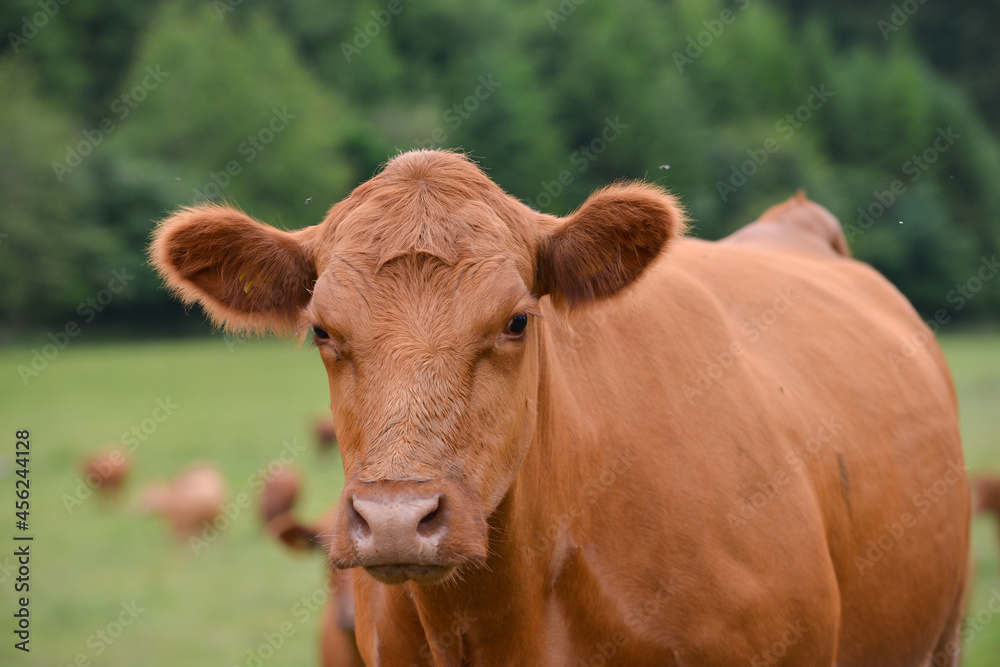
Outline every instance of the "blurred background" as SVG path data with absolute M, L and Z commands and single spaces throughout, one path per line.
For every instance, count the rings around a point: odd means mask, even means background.
M 855 256 L 871 263 L 902 290 L 941 336 L 957 379 L 969 468 L 977 473 L 1000 468 L 996 408 L 1000 401 L 1000 283 L 996 258 L 1000 245 L 1000 4 L 994 2 L 739 0 L 706 1 L 598 0 L 381 0 L 319 4 L 302 0 L 157 1 L 9 0 L 0 5 L 0 245 L 0 420 L 6 442 L 22 427 L 33 433 L 34 635 L 31 655 L 0 644 L 0 663 L 68 666 L 81 655 L 99 665 L 256 664 L 261 642 L 287 619 L 296 624 L 271 661 L 285 665 L 314 662 L 318 615 L 296 616 L 294 604 L 324 585 L 320 559 L 291 557 L 259 530 L 253 507 L 243 508 L 205 552 L 172 543 L 163 526 L 139 515 L 142 484 L 174 475 L 192 460 L 215 459 L 234 498 L 258 499 L 254 476 L 289 450 L 305 474 L 302 515 L 315 518 L 340 491 L 339 461 L 314 449 L 312 427 L 328 401 L 324 373 L 313 352 L 280 342 L 238 340 L 213 332 L 197 308 L 189 313 L 168 296 L 145 263 L 144 250 L 154 223 L 179 205 L 225 198 L 264 221 L 288 229 L 310 225 L 396 152 L 416 147 L 457 148 L 471 154 L 504 189 L 542 211 L 565 215 L 596 188 L 622 177 L 655 181 L 677 193 L 688 206 L 697 236 L 716 239 L 756 218 L 763 210 L 802 189 L 841 219 Z M 969 665 L 994 665 L 1000 653 L 1000 630 L 987 603 L 1000 595 L 993 519 L 975 523 L 976 591 L 969 605 L 975 622 L 964 635 Z M 117 502 L 78 496 L 84 455 L 135 430 L 131 479 Z M 134 599 L 147 608 L 110 643 L 95 638 Z M 13 443 L 0 454 L 0 476 L 13 488 Z M 0 551 L 0 601 L 13 601 L 11 579 Z M 157 400 L 180 406 L 160 421 Z

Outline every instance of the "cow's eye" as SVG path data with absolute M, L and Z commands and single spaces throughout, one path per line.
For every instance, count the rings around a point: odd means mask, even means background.
M 511 337 L 518 337 L 522 336 L 526 328 L 528 321 L 528 314 L 521 313 L 512 317 L 506 324 L 504 330 L 504 334 Z
M 323 329 L 317 326 L 313 326 L 313 331 L 317 339 L 323 339 L 321 340 L 329 339 L 330 337 L 329 333 Z

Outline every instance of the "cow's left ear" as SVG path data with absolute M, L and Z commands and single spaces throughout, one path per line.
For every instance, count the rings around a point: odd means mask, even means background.
M 683 233 L 686 226 L 683 210 L 674 197 L 657 187 L 642 183 L 615 184 L 596 192 L 574 213 L 565 218 L 540 244 L 535 293 L 550 295 L 555 303 L 575 307 L 616 294 L 633 282 L 666 247 L 671 240 Z
M 240 211 L 225 206 L 207 205 L 182 209 L 162 222 L 156 231 L 149 252 L 151 261 L 168 285 L 185 303 L 198 302 L 215 323 L 235 331 L 267 329 L 278 332 L 288 332 L 296 326 L 302 309 L 308 304 L 316 277 L 316 269 L 307 243 L 315 227 L 290 233 L 258 222 Z

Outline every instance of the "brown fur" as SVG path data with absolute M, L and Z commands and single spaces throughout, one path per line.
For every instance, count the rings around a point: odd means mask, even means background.
M 290 514 L 298 499 L 301 483 L 300 475 L 293 468 L 283 468 L 267 479 L 258 503 L 261 519 L 267 529 L 276 537 L 282 539 L 283 530 L 275 526 Z M 296 539 L 293 544 L 288 545 L 298 548 L 308 548 L 308 545 L 300 545 Z
M 121 488 L 127 479 L 131 468 L 131 462 L 127 453 L 118 447 L 113 447 L 90 456 L 81 464 L 81 471 L 88 483 L 95 484 L 100 494 L 107 499 L 114 500 L 120 497 Z
M 983 474 L 974 479 L 973 485 L 975 505 L 974 512 L 978 514 L 991 514 L 996 521 L 1000 522 L 1000 474 Z M 998 536 L 1000 536 L 1000 523 L 998 523 Z
M 957 633 L 966 578 L 970 510 L 951 378 L 934 338 L 906 300 L 870 267 L 850 259 L 833 216 L 801 196 L 771 210 L 758 222 L 718 244 L 680 237 L 684 216 L 671 197 L 647 185 L 622 185 L 597 193 L 566 220 L 542 215 L 507 196 L 467 159 L 450 153 L 422 151 L 401 155 L 332 209 L 323 224 L 293 234 L 300 247 L 267 245 L 268 266 L 291 266 L 289 304 L 300 304 L 311 264 L 317 277 L 298 323 L 330 333 L 316 342 L 328 377 L 347 483 L 341 516 L 359 494 L 417 487 L 452 502 L 462 546 L 418 557 L 448 564 L 437 581 L 382 584 L 378 563 L 354 574 L 357 644 L 368 665 L 407 665 L 428 656 L 435 665 L 586 664 L 610 644 L 621 665 L 922 665 Z M 293 307 L 269 311 L 226 297 L 239 286 L 239 272 L 183 272 L 160 266 L 169 283 L 232 326 L 287 328 Z M 228 212 L 210 209 L 196 223 L 209 238 L 227 236 L 208 266 L 255 264 Z M 194 253 L 173 229 L 193 224 L 190 211 L 164 222 L 153 261 Z M 334 534 L 332 556 L 349 565 L 358 541 Z M 519 314 L 530 315 L 523 336 L 506 336 L 506 323 Z M 908 515 L 913 519 L 897 538 L 883 533 Z M 871 545 L 892 538 L 892 547 L 875 553 Z M 485 535 L 461 528 L 486 521 Z M 909 355 L 914 335 L 929 339 Z M 803 628 L 791 643 L 789 627 Z
M 147 485 L 142 493 L 141 504 L 144 510 L 164 517 L 170 526 L 175 539 L 179 542 L 184 542 L 189 538 L 201 534 L 218 516 L 227 497 L 226 486 L 222 476 L 214 465 L 206 463 L 193 465 L 169 482 L 160 482 Z
M 332 420 L 328 417 L 317 420 L 314 428 L 316 440 L 319 450 L 325 452 L 335 447 L 337 442 L 335 426 Z
M 540 271 L 536 287 L 537 292 L 551 294 L 555 300 L 564 300 L 568 306 L 578 306 L 618 293 L 635 280 L 668 242 L 685 231 L 684 217 L 677 202 L 665 192 L 647 184 L 634 183 L 611 186 L 596 193 L 561 225 L 541 247 Z
M 199 208 L 186 208 L 171 216 L 171 225 L 158 227 L 150 252 L 152 263 L 183 301 L 203 303 L 212 320 L 234 329 L 257 329 L 267 327 L 277 330 L 288 330 L 298 323 L 299 312 L 309 299 L 309 292 L 316 277 L 312 262 L 300 246 L 302 234 L 284 232 L 262 224 L 239 211 L 223 206 L 207 205 Z
M 994 474 L 981 474 L 974 479 L 973 484 L 975 503 L 975 513 L 990 513 L 995 515 L 1000 519 L 1000 475 Z
M 796 196 L 765 211 L 755 224 L 744 227 L 728 237 L 727 243 L 757 245 L 771 249 L 786 248 L 799 252 L 813 252 L 821 255 L 828 255 L 831 248 L 839 255 L 850 257 L 850 252 L 844 232 L 835 217 L 822 207 L 808 200 L 803 192 L 799 191 Z

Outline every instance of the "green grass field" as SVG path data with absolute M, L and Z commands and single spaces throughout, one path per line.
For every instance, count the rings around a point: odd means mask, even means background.
M 228 343 L 221 336 L 195 342 L 157 344 L 71 345 L 25 386 L 17 376 L 17 365 L 30 363 L 31 349 L 0 349 L 0 364 L 7 377 L 0 389 L 0 504 L 5 545 L 0 552 L 0 598 L 4 615 L 0 665 L 64 666 L 69 665 L 172 667 L 179 665 L 241 666 L 265 664 L 296 665 L 315 664 L 319 617 L 310 598 L 323 596 L 324 568 L 318 556 L 293 557 L 262 534 L 254 507 L 238 510 L 231 526 L 197 556 L 190 548 L 173 544 L 159 521 L 141 516 L 135 501 L 144 482 L 171 475 L 193 459 L 217 460 L 226 475 L 232 497 L 243 492 L 255 497 L 250 479 L 285 449 L 306 446 L 296 462 L 307 476 L 301 515 L 315 518 L 338 494 L 343 481 L 338 457 L 316 455 L 311 436 L 311 420 L 325 412 L 328 399 L 325 374 L 314 350 L 272 340 Z M 1000 336 L 954 335 L 943 339 L 957 382 L 968 466 L 972 472 L 1000 467 Z M 14 431 L 23 427 L 31 430 L 31 651 L 28 655 L 13 649 L 13 556 Z M 995 593 L 1000 599 L 997 528 L 987 518 L 974 521 L 973 546 L 977 575 L 963 664 L 972 667 L 995 667 L 1000 653 L 1000 624 L 986 605 Z M 67 507 L 77 488 L 80 455 L 143 425 L 149 433 L 133 452 L 134 472 L 121 505 L 109 506 L 94 496 Z M 152 421 L 158 400 L 176 406 L 162 422 Z M 267 636 L 279 647 L 271 659 Z

